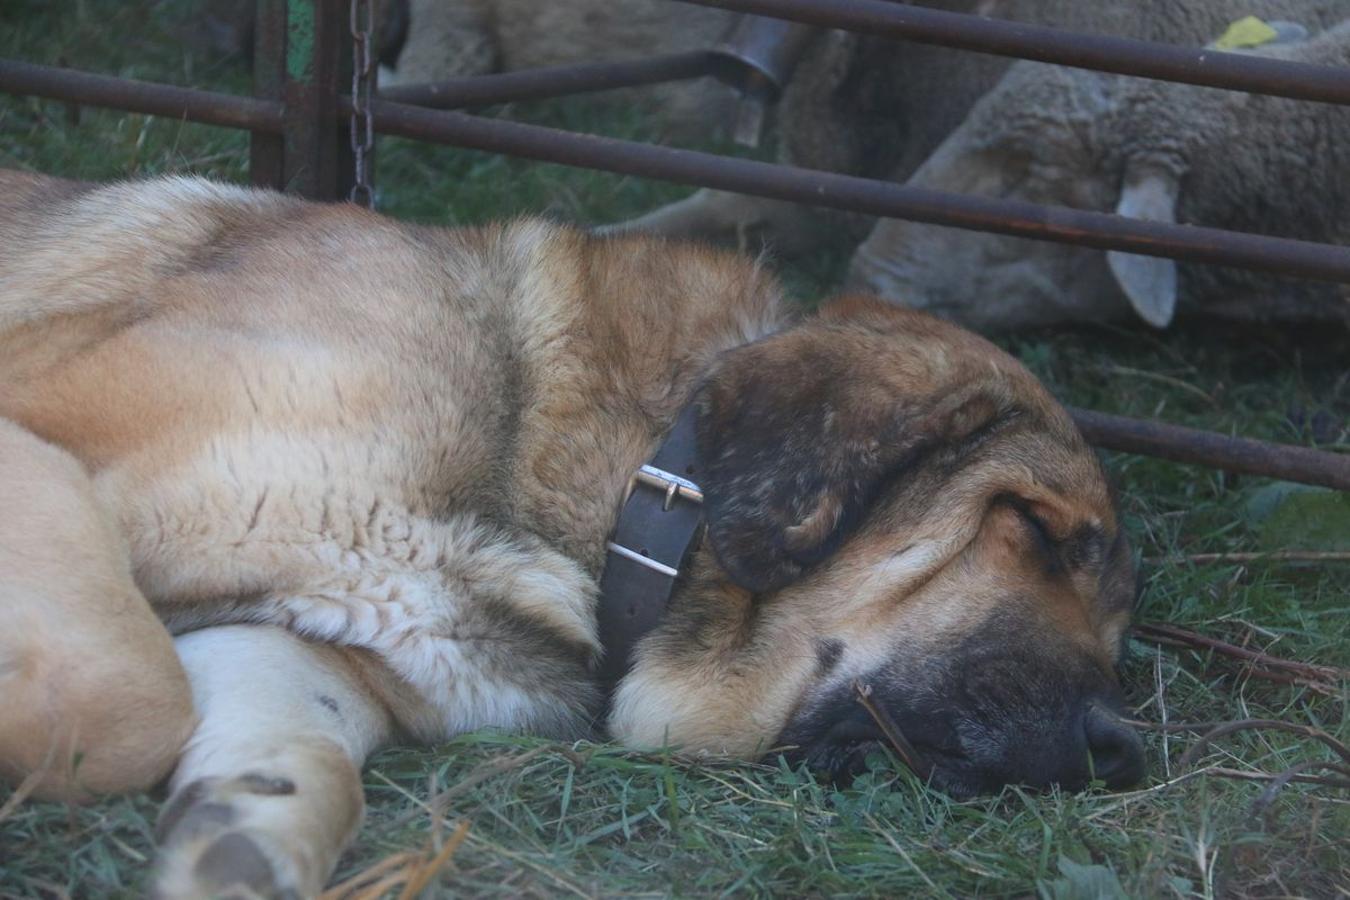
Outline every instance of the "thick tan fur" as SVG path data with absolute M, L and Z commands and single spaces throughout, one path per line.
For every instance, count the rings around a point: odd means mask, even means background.
M 102 187 L 0 172 L 0 751 L 0 774 L 55 798 L 148 787 L 177 767 L 162 827 L 159 890 L 168 896 L 208 896 L 240 884 L 257 893 L 317 892 L 362 815 L 358 769 L 366 754 L 400 736 L 430 742 L 482 726 L 578 737 L 597 725 L 595 586 L 627 480 L 698 392 L 713 503 L 710 538 L 691 563 L 666 622 L 642 644 L 616 699 L 610 732 L 631 744 L 744 755 L 760 752 L 854 675 L 872 670 L 901 644 L 917 658 L 937 658 L 1006 606 L 1015 587 L 1022 619 L 1106 679 L 1128 614 L 1128 567 L 1100 467 L 1062 411 L 1021 366 L 978 338 L 930 319 L 851 297 L 790 328 L 774 280 L 751 259 L 642 237 L 598 239 L 535 219 L 460 231 L 412 226 L 345 205 L 320 206 L 266 193 L 178 178 Z M 1057 543 L 1085 530 L 1092 545 L 1073 566 L 1049 567 L 1026 532 L 1029 509 Z

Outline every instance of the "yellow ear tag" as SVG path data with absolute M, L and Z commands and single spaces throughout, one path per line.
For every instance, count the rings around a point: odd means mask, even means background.
M 1249 15 L 1231 24 L 1226 30 L 1211 46 L 1220 50 L 1231 50 L 1257 47 L 1270 42 L 1278 37 L 1278 31 L 1257 17 Z

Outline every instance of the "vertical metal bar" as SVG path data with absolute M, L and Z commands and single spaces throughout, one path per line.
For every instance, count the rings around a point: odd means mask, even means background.
M 335 127 L 342 70 L 341 62 L 342 36 L 349 30 L 345 0 L 286 0 L 285 82 L 283 96 L 286 108 L 286 125 L 283 137 L 283 177 L 287 190 L 316 200 L 334 200 L 344 196 L 346 179 L 342 178 L 343 143 L 338 141 L 339 129 Z
M 330 13 L 335 23 L 335 32 L 332 37 L 335 69 L 333 73 L 334 111 L 338 116 L 332 138 L 335 143 L 335 189 L 336 199 L 349 199 L 356 180 L 350 116 L 341 114 L 337 96 L 353 90 L 353 63 L 352 0 L 332 0 Z
M 256 0 L 255 10 L 253 64 L 253 93 L 255 97 L 272 101 L 282 101 L 284 96 L 286 53 L 286 0 Z M 251 183 L 257 186 L 284 190 L 286 186 L 284 174 L 284 141 L 281 135 L 252 131 L 250 135 L 249 175 Z

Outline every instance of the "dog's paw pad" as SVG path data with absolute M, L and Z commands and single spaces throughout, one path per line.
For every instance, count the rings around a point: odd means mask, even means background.
M 289 778 L 253 773 L 231 778 L 202 778 L 185 785 L 167 802 L 156 824 L 156 836 L 161 848 L 154 896 L 168 900 L 195 900 L 205 898 L 292 900 L 301 896 L 297 866 L 290 864 L 275 835 L 269 838 L 270 829 L 258 830 L 270 804 L 288 803 L 298 788 Z
M 175 843 L 162 855 L 153 895 L 157 900 L 198 900 L 202 898 L 222 898 L 226 900 L 297 900 L 304 895 L 297 887 L 293 872 L 264 849 L 266 840 L 264 836 L 241 830 L 225 830 L 213 835 L 196 834 L 183 837 L 183 831 L 190 821 L 191 812 L 175 832 Z
M 193 868 L 194 879 L 199 887 L 211 895 L 227 897 L 260 897 L 278 900 L 294 900 L 300 896 L 295 890 L 279 885 L 272 863 L 253 839 L 241 832 L 227 832 L 216 839 L 199 856 Z

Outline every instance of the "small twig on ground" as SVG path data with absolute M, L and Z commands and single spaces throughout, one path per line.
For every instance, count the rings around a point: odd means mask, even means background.
M 1193 773 L 1199 775 L 1210 775 L 1237 780 L 1264 782 L 1275 781 L 1287 773 L 1276 774 L 1259 771 L 1248 771 L 1217 766 L 1198 770 Z M 1289 778 L 1290 782 L 1313 784 L 1350 790 L 1350 779 L 1340 779 L 1296 773 Z
M 871 699 L 872 691 L 871 685 L 865 685 L 858 681 L 854 681 L 853 686 L 858 701 L 874 720 L 902 763 L 906 765 L 919 779 L 926 780 L 932 775 L 932 765 L 923 758 L 904 736 L 892 717 Z
M 1216 721 L 1204 722 L 1177 722 L 1161 723 L 1130 719 L 1122 719 L 1123 723 L 1137 729 L 1170 733 L 1185 732 L 1195 733 L 1208 731 L 1225 723 Z
M 1215 740 L 1230 734 L 1246 730 L 1273 730 L 1296 734 L 1318 741 L 1327 746 L 1346 763 L 1350 764 L 1350 748 L 1331 735 L 1317 728 L 1279 720 L 1261 719 L 1245 719 L 1220 724 L 1203 734 L 1187 751 L 1178 763 L 1178 768 L 1183 770 L 1189 767 L 1206 747 Z
M 1162 623 L 1138 622 L 1131 627 L 1136 636 L 1150 642 L 1210 650 L 1221 655 L 1240 660 L 1248 664 L 1244 671 L 1251 676 L 1279 682 L 1298 684 L 1325 695 L 1338 693 L 1337 681 L 1350 680 L 1350 671 L 1331 666 L 1294 661 L 1237 646 L 1228 642 Z
M 1147 564 L 1154 565 L 1181 562 L 1200 564 L 1218 563 L 1279 562 L 1350 562 L 1350 551 L 1311 551 L 1289 550 L 1285 551 L 1214 553 L 1185 554 L 1169 556 L 1146 556 L 1142 561 Z
M 1253 816 L 1261 815 L 1273 802 L 1280 791 L 1291 782 L 1298 781 L 1342 788 L 1350 790 L 1350 778 L 1339 779 L 1304 775 L 1310 769 L 1330 770 L 1350 777 L 1350 767 L 1326 760 L 1305 760 L 1276 775 L 1265 790 L 1253 801 L 1250 811 Z
M 1308 783 L 1350 791 L 1350 748 L 1331 735 L 1317 728 L 1277 720 L 1247 719 L 1225 722 L 1157 723 L 1134 720 L 1124 720 L 1126 724 L 1139 729 L 1166 732 L 1203 732 L 1194 745 L 1183 755 L 1176 768 L 1177 774 L 1159 787 L 1174 785 L 1201 775 L 1206 775 L 1241 780 L 1269 782 L 1269 786 L 1251 806 L 1254 815 L 1262 811 L 1288 783 Z M 1257 729 L 1277 730 L 1302 735 L 1323 743 L 1345 762 L 1314 760 L 1301 762 L 1280 773 L 1240 770 L 1217 766 L 1187 771 L 1206 746 L 1217 738 L 1240 731 Z M 1343 778 L 1306 774 L 1311 769 L 1331 771 L 1348 777 Z

